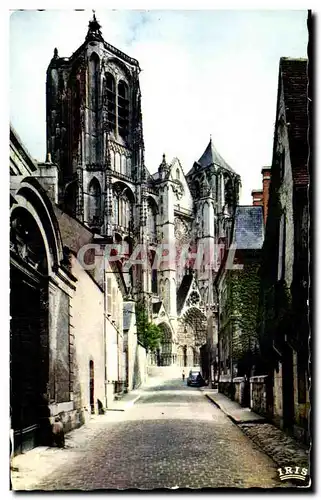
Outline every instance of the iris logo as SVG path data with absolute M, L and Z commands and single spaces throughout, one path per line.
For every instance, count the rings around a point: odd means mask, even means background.
M 279 477 L 281 481 L 284 481 L 292 479 L 296 479 L 304 481 L 306 481 L 308 472 L 307 468 L 295 466 L 296 467 L 290 466 L 289 466 L 282 468 L 278 468 Z

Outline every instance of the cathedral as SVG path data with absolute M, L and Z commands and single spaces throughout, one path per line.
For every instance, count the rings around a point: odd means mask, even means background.
M 146 250 L 146 263 L 124 267 L 124 277 L 129 296 L 134 300 L 144 300 L 151 320 L 162 328 L 163 340 L 160 349 L 151 356 L 150 362 L 162 365 L 199 366 L 200 348 L 205 344 L 209 334 L 215 337 L 215 321 L 217 310 L 216 294 L 213 283 L 223 250 L 229 245 L 231 223 L 239 197 L 240 177 L 225 161 L 216 149 L 211 138 L 200 158 L 192 165 L 183 167 L 177 157 L 169 161 L 164 154 L 158 167 L 145 164 L 141 93 L 139 81 L 140 63 L 104 41 L 99 23 L 94 15 L 90 22 L 84 43 L 69 57 L 60 57 L 56 48 L 47 71 L 47 162 L 58 166 L 58 187 L 57 202 L 60 208 L 89 228 L 100 245 L 123 245 L 127 250 L 122 262 L 129 259 L 137 246 Z M 167 248 L 171 258 L 163 258 L 165 252 L 159 248 Z

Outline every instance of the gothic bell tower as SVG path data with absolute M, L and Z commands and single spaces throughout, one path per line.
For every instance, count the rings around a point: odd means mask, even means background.
M 192 168 L 188 173 L 186 177 L 192 193 L 194 203 L 195 223 L 197 227 L 197 241 L 204 251 L 204 259 L 197 272 L 198 285 L 204 289 L 205 302 L 210 303 L 214 300 L 213 281 L 215 273 L 212 269 L 217 269 L 220 261 L 220 245 L 228 246 L 231 231 L 232 221 L 239 197 L 240 177 L 226 162 L 216 150 L 211 138 L 209 143 L 199 160 L 195 162 Z
M 57 48 L 47 70 L 47 151 L 59 168 L 59 202 L 61 207 L 96 232 L 106 237 L 113 237 L 116 225 L 125 234 L 133 223 L 135 206 L 141 206 L 141 192 L 136 187 L 138 182 L 143 182 L 145 178 L 144 149 L 139 78 L 140 69 L 138 61 L 128 56 L 105 41 L 102 35 L 101 27 L 94 14 L 90 22 L 84 43 L 69 57 L 59 57 Z M 122 217 L 120 205 L 115 206 L 116 191 L 129 208 L 122 210 L 130 215 Z

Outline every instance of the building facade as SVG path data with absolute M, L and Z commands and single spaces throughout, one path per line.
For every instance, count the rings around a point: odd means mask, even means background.
M 308 95 L 307 59 L 280 58 L 278 92 L 270 191 L 261 274 L 261 286 L 259 319 L 262 350 L 266 364 L 266 371 L 273 380 L 273 418 L 282 428 L 290 430 L 299 438 L 308 441 L 309 401 L 309 324 L 308 320 L 309 276 L 309 196 Z
M 133 300 L 144 299 L 151 318 L 162 327 L 164 340 L 155 362 L 162 364 L 177 364 L 186 366 L 199 360 L 199 348 L 206 342 L 207 319 L 216 301 L 213 283 L 216 265 L 208 266 L 208 260 L 215 263 L 220 259 L 218 245 L 226 245 L 228 232 L 238 200 L 240 178 L 217 152 L 211 140 L 200 158 L 185 175 L 180 162 L 176 157 L 169 163 L 164 156 L 156 172 L 151 174 L 145 163 L 141 102 L 139 79 L 140 68 L 138 61 L 128 56 L 105 41 L 101 32 L 101 27 L 95 17 L 90 22 L 85 42 L 68 58 L 59 56 L 56 48 L 47 71 L 47 150 L 50 161 L 58 166 L 59 174 L 58 202 L 62 209 L 75 217 L 98 235 L 102 244 L 122 244 L 125 261 L 139 244 L 146 252 L 146 263 L 123 268 L 126 285 Z M 169 252 L 170 258 L 159 258 L 159 249 L 162 244 Z M 200 258 L 200 251 L 190 259 L 186 252 L 194 253 L 202 247 L 204 255 Z M 155 257 L 159 260 L 155 266 Z
M 233 378 L 238 377 L 245 377 L 248 381 L 256 368 L 259 351 L 257 332 L 257 321 L 260 278 L 259 273 L 262 247 L 264 238 L 263 206 L 253 205 L 255 206 L 238 206 L 236 211 L 231 244 L 226 252 L 215 281 L 219 298 L 218 321 L 219 367 L 219 387 L 222 392 L 230 393 L 233 386 Z
M 85 226 L 61 210 L 54 202 L 58 190 L 55 184 L 57 167 L 49 165 L 49 175 L 42 175 L 47 167 L 39 166 L 30 156 L 15 131 L 11 127 L 10 132 L 10 372 L 10 401 L 11 435 L 15 454 L 41 444 L 51 445 L 51 425 L 55 417 L 59 416 L 66 432 L 81 425 L 90 414 L 99 414 L 111 405 L 118 385 L 126 383 L 126 365 L 123 326 L 123 299 L 126 289 L 122 275 L 119 270 L 106 267 L 99 275 L 97 265 L 88 270 L 78 258 L 79 250 L 93 242 L 94 234 Z M 88 265 L 94 260 L 89 254 Z

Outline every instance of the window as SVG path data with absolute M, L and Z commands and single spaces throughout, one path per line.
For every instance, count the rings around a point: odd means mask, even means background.
M 156 239 L 156 209 L 153 203 L 149 201 L 148 205 L 147 214 L 147 227 L 148 233 L 152 240 Z
M 112 278 L 108 277 L 107 280 L 107 310 L 109 314 L 112 314 Z
M 89 189 L 88 218 L 90 223 L 99 223 L 101 212 L 101 191 L 99 181 L 95 178 L 89 183 Z
M 90 87 L 91 99 L 92 111 L 97 112 L 98 102 L 98 98 L 99 84 L 98 80 L 99 76 L 99 59 L 97 55 L 98 54 L 93 53 L 90 59 Z
M 115 225 L 119 225 L 119 199 L 114 192 L 114 197 L 113 201 L 114 205 L 114 223 Z
M 129 130 L 129 98 L 128 86 L 124 81 L 120 81 L 118 85 L 118 131 L 119 135 L 125 139 L 127 138 Z
M 156 294 L 158 293 L 157 280 L 157 269 L 152 269 L 152 292 Z
M 112 308 L 111 306 L 112 313 L 111 311 L 112 316 L 112 320 L 113 320 L 117 321 L 116 314 L 117 316 L 116 305 L 116 291 L 115 287 L 112 287 Z
M 285 269 L 285 257 L 286 241 L 285 243 L 286 235 L 286 222 L 285 213 L 283 212 L 280 219 L 279 228 L 279 243 L 278 264 L 278 281 L 282 280 L 284 279 Z
M 112 74 L 108 73 L 106 75 L 106 89 L 107 111 L 107 118 L 108 126 L 111 131 L 116 131 L 116 99 L 115 84 L 115 80 Z
M 178 167 L 176 170 L 176 179 L 179 180 L 180 178 L 180 172 Z

